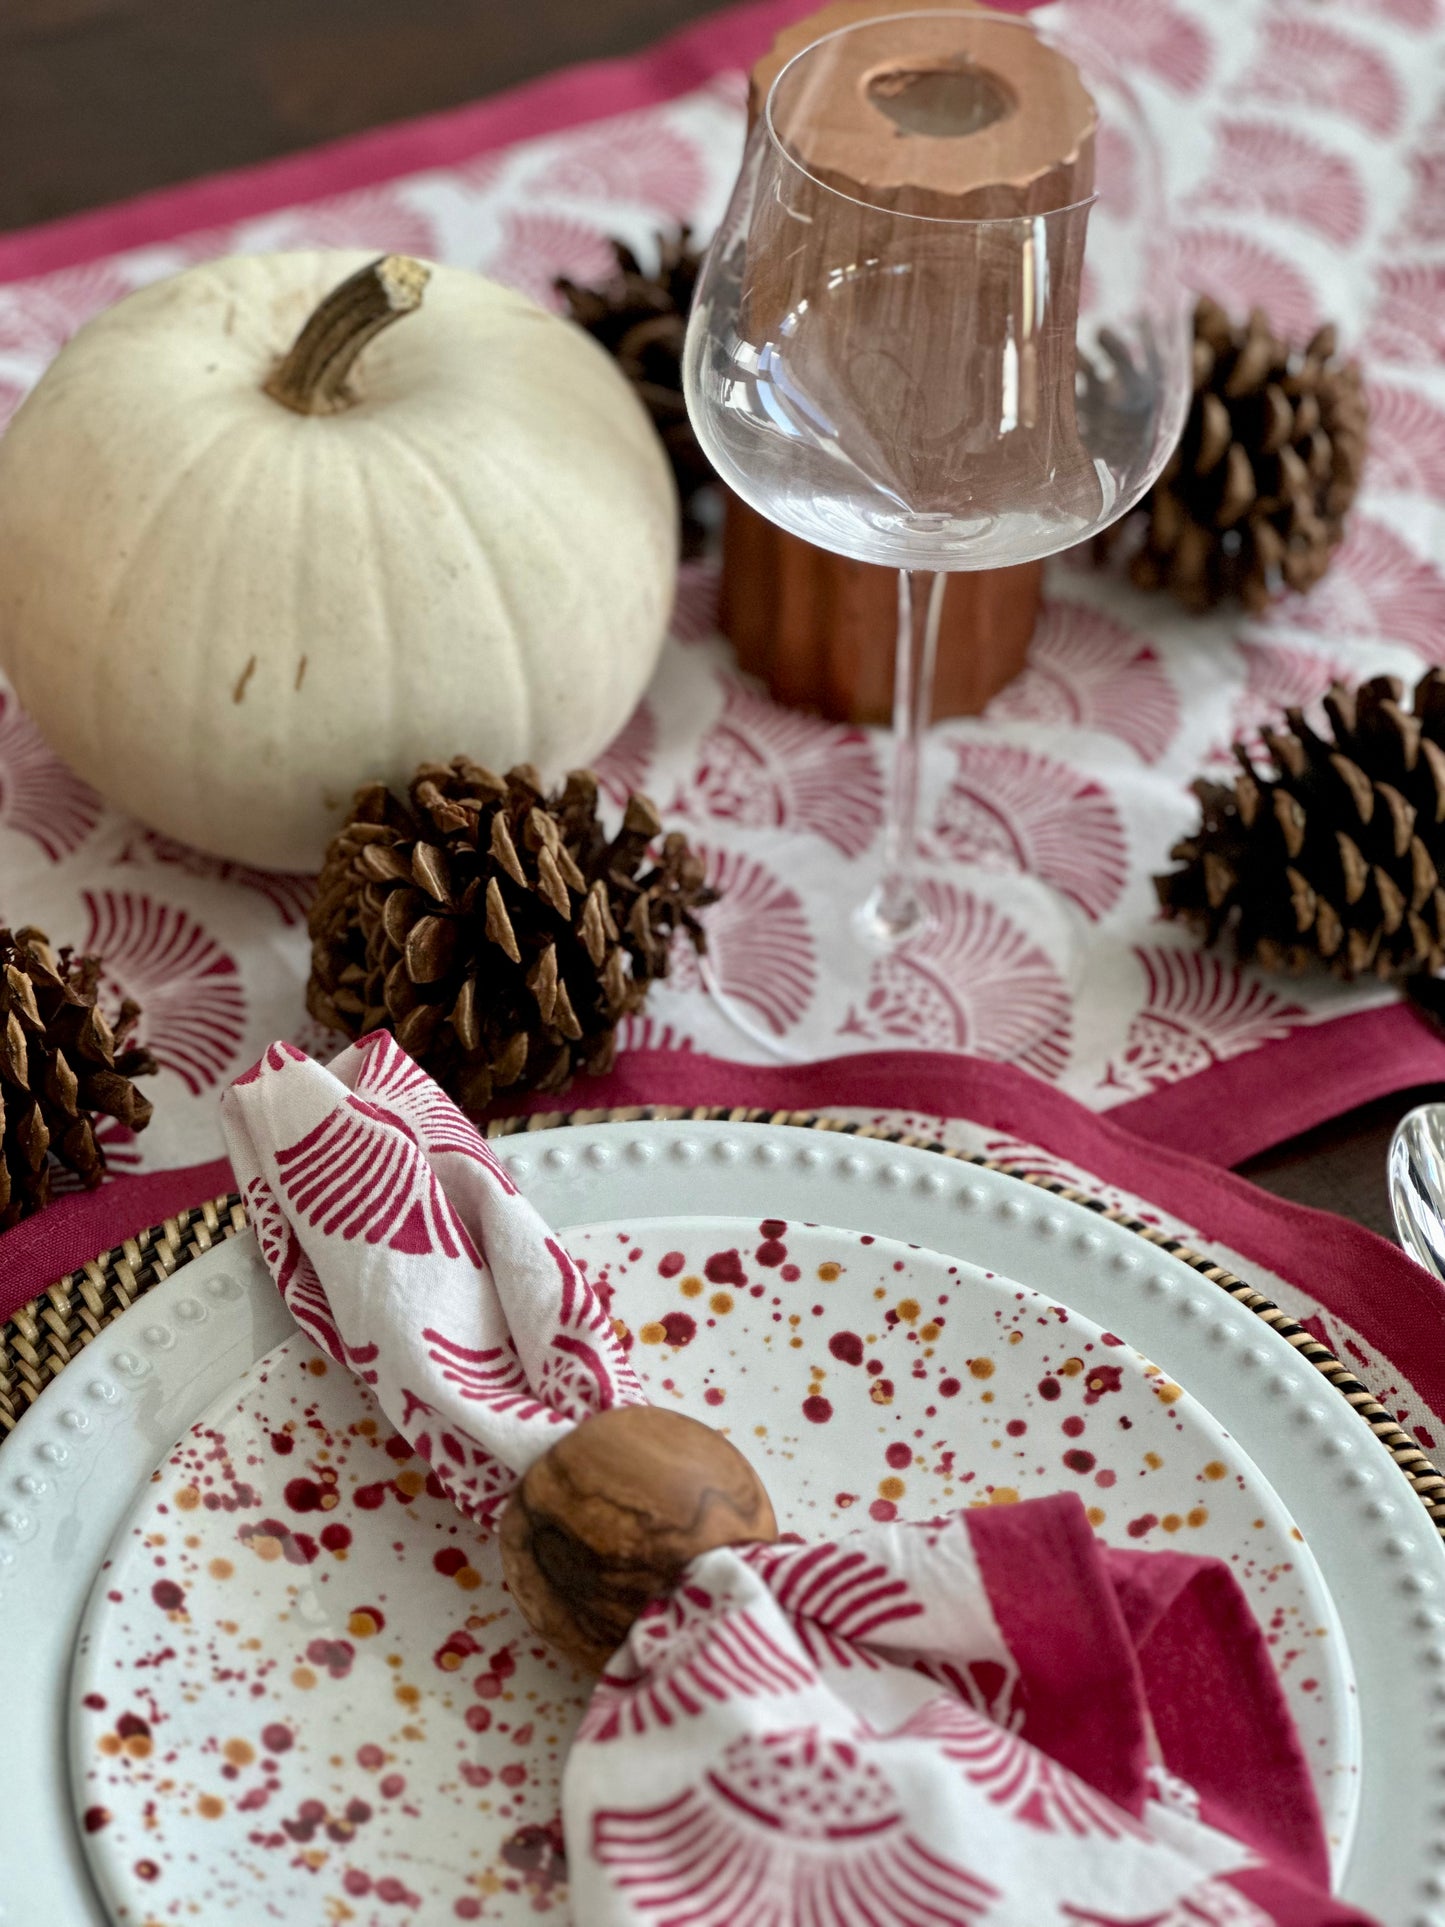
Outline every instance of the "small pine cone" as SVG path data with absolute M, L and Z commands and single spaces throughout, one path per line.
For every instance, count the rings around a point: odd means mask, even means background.
M 1181 441 L 1144 504 L 1149 519 L 1143 545 L 1131 558 L 1130 576 L 1142 589 L 1167 589 L 1191 610 L 1204 611 L 1232 597 L 1258 612 L 1283 590 L 1306 591 L 1326 572 L 1358 487 L 1367 449 L 1367 404 L 1358 362 L 1338 360 L 1335 327 L 1325 325 L 1299 350 L 1275 337 L 1263 312 L 1255 308 L 1243 327 L 1235 327 L 1217 303 L 1201 297 L 1194 320 L 1194 399 Z
M 673 937 L 683 931 L 699 952 L 706 944 L 696 913 L 716 898 L 684 836 L 667 834 L 654 861 L 648 850 L 662 827 L 650 801 L 634 794 L 617 835 L 609 838 L 597 816 L 597 782 L 589 771 L 574 771 L 549 799 L 535 769 L 522 765 L 501 778 L 464 758 L 419 768 L 403 804 L 381 783 L 358 791 L 350 818 L 329 848 L 308 925 L 314 946 L 306 1005 L 316 1020 L 354 1036 L 385 1027 L 468 1112 L 480 1112 L 500 1089 L 559 1091 L 578 1069 L 599 1074 L 612 1066 L 618 1020 L 641 1007 L 651 982 L 667 975 Z
M 99 1185 L 107 1166 L 93 1127 L 96 1115 L 114 1118 L 135 1132 L 146 1128 L 153 1108 L 130 1081 L 159 1068 L 146 1049 L 124 1046 L 140 1015 L 139 1005 L 125 1001 L 112 1025 L 96 1004 L 102 960 L 51 952 L 44 933 L 28 927 L 15 932 L 0 927 L 0 1231 L 43 1209 L 51 1200 L 52 1159 L 76 1173 L 89 1189 Z
M 675 235 L 658 238 L 658 265 L 655 274 L 644 274 L 635 255 L 623 242 L 612 242 L 618 269 L 613 279 L 600 289 L 584 289 L 564 278 L 555 284 L 569 306 L 570 318 L 583 327 L 613 356 L 647 408 L 671 461 L 681 503 L 683 552 L 690 556 L 700 553 L 705 531 L 695 512 L 696 498 L 717 479 L 699 445 L 683 399 L 682 344 L 703 256 L 690 245 L 690 230 L 684 226 Z
M 1369 973 L 1391 980 L 1438 971 L 1445 962 L 1445 893 L 1439 878 L 1445 864 L 1445 672 L 1431 668 L 1417 685 L 1410 708 L 1399 680 L 1379 677 L 1353 690 L 1336 683 L 1324 700 L 1328 731 L 1319 735 L 1296 708 L 1287 712 L 1284 728 L 1263 732 L 1271 767 L 1261 768 L 1241 742 L 1233 746 L 1240 772 L 1230 785 L 1199 781 L 1202 827 L 1170 852 L 1185 867 L 1154 879 L 1164 913 L 1193 927 L 1208 944 L 1231 932 L 1239 956 L 1273 969 L 1323 962 L 1345 979 Z

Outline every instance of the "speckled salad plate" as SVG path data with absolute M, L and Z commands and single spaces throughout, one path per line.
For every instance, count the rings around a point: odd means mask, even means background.
M 650 1394 L 726 1427 L 761 1470 L 784 1523 L 803 1532 L 1077 1489 L 1102 1537 L 1124 1544 L 1175 1545 L 1229 1559 L 1260 1616 L 1312 1761 L 1344 1892 L 1390 1922 L 1445 1921 L 1434 1886 L 1445 1757 L 1445 1546 L 1383 1444 L 1280 1335 L 1196 1272 L 1123 1227 L 1006 1175 L 884 1142 L 764 1125 L 644 1122 L 541 1132 L 498 1145 L 512 1175 L 614 1297 Z M 32 1661 L 10 1699 L 19 1745 L 0 1754 L 0 1807 L 28 1851 L 6 1865 L 0 1919 L 10 1922 L 310 1921 L 419 1923 L 568 1917 L 555 1823 L 557 1777 L 588 1686 L 526 1633 L 501 1587 L 494 1552 L 448 1507 L 361 1387 L 297 1334 L 246 1236 L 192 1263 L 104 1332 L 20 1424 L 0 1461 L 0 1631 Z

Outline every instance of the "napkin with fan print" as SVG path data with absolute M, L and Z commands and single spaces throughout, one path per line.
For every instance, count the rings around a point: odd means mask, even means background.
M 1361 1913 L 1329 1896 L 1327 1852 L 1308 1770 L 1260 1631 L 1226 1567 L 1212 1560 L 1105 1548 L 1072 1494 L 915 1524 L 879 1524 L 831 1542 L 722 1545 L 693 1559 L 670 1594 L 646 1605 L 596 1684 L 563 1773 L 562 1806 L 572 1912 L 590 1927 L 1253 1927 L 1369 1927 Z M 603 1298 L 518 1191 L 477 1131 L 388 1035 L 374 1034 L 323 1066 L 277 1043 L 222 1101 L 228 1145 L 262 1253 L 298 1323 L 333 1358 L 359 1375 L 459 1508 L 483 1530 L 494 1526 L 517 1482 L 565 1437 L 606 1411 L 647 1402 Z

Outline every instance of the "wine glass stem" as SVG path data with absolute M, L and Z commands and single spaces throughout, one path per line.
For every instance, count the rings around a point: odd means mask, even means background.
M 880 933 L 896 942 L 926 920 L 916 881 L 920 779 L 924 735 L 932 714 L 937 645 L 947 574 L 922 570 L 900 570 L 893 702 L 892 763 L 884 838 L 883 877 L 872 908 Z

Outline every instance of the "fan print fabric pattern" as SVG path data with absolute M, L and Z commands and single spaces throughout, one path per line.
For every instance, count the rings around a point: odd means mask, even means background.
M 592 1413 L 642 1397 L 599 1295 L 519 1194 L 476 1129 L 389 1036 L 377 1032 L 322 1066 L 288 1043 L 276 1043 L 226 1092 L 221 1109 L 227 1144 L 264 1260 L 298 1323 L 333 1359 L 360 1375 L 458 1509 L 489 1525 L 515 1479 L 569 1427 Z
M 1107 1108 L 1226 1059 L 1277 1089 L 1270 1053 L 1304 1026 L 1373 1008 L 1396 993 L 1312 976 L 1280 984 L 1223 956 L 1199 969 L 1183 1044 L 1140 957 L 1166 952 L 1151 878 L 1198 817 L 1189 786 L 1242 730 L 1255 737 L 1276 704 L 1312 695 L 1313 672 L 1413 678 L 1445 655 L 1445 96 L 1432 53 L 1445 18 L 1440 0 L 1056 0 L 1040 17 L 1121 63 L 1166 140 L 1162 157 L 1190 278 L 1239 314 L 1257 301 L 1283 331 L 1337 321 L 1343 350 L 1363 356 L 1372 409 L 1370 462 L 1345 541 L 1319 587 L 1252 618 L 1232 607 L 1198 619 L 1070 557 L 1052 560 L 1027 666 L 980 717 L 942 721 L 929 735 L 922 770 L 923 869 L 940 924 L 882 967 L 846 937 L 846 914 L 876 879 L 887 768 L 885 735 L 782 708 L 742 677 L 716 627 L 716 565 L 690 562 L 682 573 L 671 641 L 643 703 L 598 764 L 603 793 L 615 812 L 638 787 L 698 843 L 727 895 L 714 907 L 708 971 L 684 954 L 620 1041 L 761 1062 L 882 1049 L 969 1050 L 1021 1064 L 1092 1107 Z M 550 305 L 553 277 L 604 274 L 615 235 L 647 259 L 655 233 L 685 220 L 705 239 L 727 203 L 745 126 L 744 76 L 724 69 L 684 94 L 503 148 L 0 285 L 0 415 L 15 405 L 89 315 L 153 279 L 223 252 L 313 246 L 404 248 L 510 280 Z M 214 862 L 121 818 L 56 762 L 0 680 L 0 915 L 44 926 L 57 944 L 110 946 L 114 982 L 145 1005 L 145 1040 L 160 1058 L 152 1125 L 125 1153 L 141 1170 L 187 1165 L 220 1152 L 215 1090 L 277 1036 L 300 1036 L 310 883 Z M 1101 176 L 1137 184 L 1141 157 L 1114 137 L 1100 142 Z

